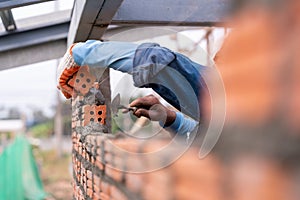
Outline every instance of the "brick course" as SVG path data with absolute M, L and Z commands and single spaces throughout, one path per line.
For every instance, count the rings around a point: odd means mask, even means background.
M 227 133 L 239 132 L 241 134 L 222 135 L 218 151 L 212 153 L 204 159 L 198 160 L 198 146 L 191 147 L 186 153 L 171 164 L 158 170 L 142 173 L 133 173 L 134 170 L 152 169 L 168 163 L 177 150 L 175 145 L 168 150 L 152 156 L 143 157 L 135 156 L 129 153 L 152 153 L 169 143 L 168 139 L 161 139 L 146 141 L 141 141 L 130 138 L 124 138 L 109 134 L 110 114 L 109 110 L 110 98 L 105 99 L 104 105 L 107 113 L 102 112 L 101 118 L 106 120 L 91 124 L 91 120 L 86 120 L 84 114 L 85 106 L 90 106 L 89 111 L 95 108 L 96 103 L 89 104 L 83 95 L 89 94 L 85 91 L 73 99 L 72 128 L 73 156 L 73 177 L 74 199 L 78 200 L 85 199 L 97 200 L 101 199 L 128 200 L 142 199 L 161 200 L 246 200 L 250 199 L 261 200 L 271 199 L 276 200 L 295 200 L 299 199 L 300 172 L 296 157 L 299 138 L 288 136 L 275 140 L 277 136 L 288 135 L 284 131 L 277 135 L 271 134 L 278 126 L 280 131 L 289 126 L 295 133 L 299 134 L 299 122 L 300 96 L 298 91 L 299 85 L 299 27 L 299 12 L 300 4 L 295 1 L 297 5 L 291 9 L 288 16 L 295 25 L 292 34 L 290 29 L 284 29 L 285 21 L 274 21 L 274 15 L 260 10 L 243 15 L 237 22 L 240 31 L 231 33 L 216 60 L 224 81 L 227 97 Z M 89 85 L 106 92 L 110 84 L 106 82 L 100 86 L 96 84 Z M 286 66 L 290 66 L 285 78 L 278 81 L 278 77 L 285 72 Z M 234 139 L 232 143 L 227 144 L 223 140 L 230 137 Z M 270 138 L 264 139 L 264 134 L 269 134 Z M 253 13 L 259 16 L 253 21 Z M 229 149 L 236 152 L 225 153 Z M 282 38 L 284 34 L 292 37 Z M 280 12 L 276 16 L 284 17 Z M 232 146 L 238 142 L 241 146 Z M 111 96 L 108 91 L 104 96 Z M 284 31 L 278 35 L 278 30 Z M 289 87 L 288 93 L 284 92 Z M 262 133 L 259 137 L 257 133 Z

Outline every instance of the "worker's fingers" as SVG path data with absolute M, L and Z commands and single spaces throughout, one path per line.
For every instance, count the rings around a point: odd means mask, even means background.
M 68 99 L 72 97 L 72 95 L 64 91 L 62 91 L 63 95 L 67 98 L 65 99 Z
M 74 88 L 75 83 L 76 79 L 76 75 L 75 75 L 70 79 L 68 80 L 67 85 L 68 85 L 73 88 Z
M 73 92 L 73 87 L 70 86 L 66 84 L 67 85 L 61 85 L 59 86 L 61 90 L 66 92 L 71 93 Z
M 156 104 L 160 104 L 159 100 L 153 95 L 149 95 L 144 97 L 138 98 L 132 102 L 130 103 L 130 107 L 134 107 L 149 108 L 154 105 Z
M 66 98 L 68 99 L 72 97 L 72 95 L 68 92 L 64 90 L 64 89 L 59 86 L 56 87 L 60 90 L 61 90 L 61 91 Z
M 64 96 L 68 99 L 72 97 L 74 93 L 74 87 L 76 76 L 75 76 L 78 70 L 78 68 L 74 69 L 75 68 L 71 68 L 73 69 L 65 70 L 64 71 L 60 77 L 59 82 L 59 86 L 57 86 L 62 92 Z
M 152 106 L 151 107 L 149 110 L 149 116 L 151 120 L 156 121 L 165 121 L 165 120 L 167 116 L 167 110 L 163 105 L 159 104 L 156 104 Z
M 149 119 L 150 118 L 149 114 L 149 110 L 141 108 L 137 108 L 139 109 L 136 109 L 136 111 L 132 113 L 137 117 L 140 118 L 142 116 L 143 116 Z
M 161 121 L 165 122 L 167 117 L 167 111 L 163 106 L 159 104 L 155 104 L 149 109 L 140 108 L 136 109 L 137 110 L 132 113 L 136 116 L 139 117 L 143 116 L 153 121 Z
M 59 86 L 61 91 L 62 91 L 63 95 L 68 99 L 69 98 L 71 98 L 74 92 L 73 87 L 68 86 L 70 85 L 65 84 L 63 85 L 61 85 Z
M 67 69 L 64 70 L 61 76 L 64 76 L 68 78 L 66 79 L 68 79 L 74 75 L 74 74 L 78 72 L 80 67 L 78 66 L 79 67 L 74 67 Z

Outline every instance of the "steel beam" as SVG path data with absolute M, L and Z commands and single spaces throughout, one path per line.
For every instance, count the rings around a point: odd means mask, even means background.
M 64 54 L 66 50 L 67 46 L 66 43 L 66 38 L 64 39 L 58 40 L 39 44 L 22 48 L 15 49 L 10 51 L 1 52 L 0 57 L 0 71 L 3 70 L 14 68 L 27 65 L 36 63 L 49 60 L 61 58 Z
M 27 47 L 28 46 L 36 45 L 41 43 L 45 43 L 51 41 L 59 40 L 63 38 L 64 40 L 67 36 L 67 34 L 69 26 L 69 20 L 60 23 L 45 25 L 44 26 L 26 30 L 18 30 L 12 33 L 7 33 L 0 35 L 0 53 L 14 49 Z
M 0 11 L 0 16 L 6 31 L 15 31 L 16 29 L 16 24 L 12 13 L 10 9 L 6 10 Z
M 205 26 L 218 25 L 223 22 L 229 8 L 231 0 L 162 0 L 124 0 L 124 1 L 114 16 L 111 24 L 120 25 L 162 25 L 166 26 L 170 25 L 191 26 Z M 95 25 L 102 24 L 101 20 L 97 20 Z
M 3 10 L 4 10 L 20 7 L 34 4 L 47 2 L 48 1 L 54 1 L 52 0 L 0 0 L 0 11 Z
M 96 1 L 86 0 L 76 0 L 73 9 L 72 17 L 70 27 L 68 38 L 68 45 L 74 42 L 83 41 L 90 39 L 100 39 L 104 32 L 105 32 L 113 17 L 117 11 L 123 0 L 100 0 Z M 96 19 L 99 23 L 95 26 Z
M 125 26 L 123 25 L 134 26 L 213 26 L 221 25 L 226 15 L 230 5 L 230 0 L 163 0 L 122 0 L 101 0 L 97 1 L 79 0 L 75 0 L 68 38 L 68 44 L 89 39 L 101 39 L 109 24 Z
M 102 37 L 103 40 L 119 41 L 134 42 L 151 38 L 156 37 L 167 35 L 174 34 L 181 31 L 192 30 L 199 30 L 199 28 L 197 27 L 173 26 L 164 27 L 160 26 L 120 26 L 110 25 L 107 30 Z
M 18 30 L 12 33 L 8 34 L 8 33 L 0 35 L 0 70 L 2 70 L 19 66 L 30 64 L 47 60 L 54 59 L 62 57 L 66 49 L 67 34 L 69 27 L 69 20 L 58 23 L 46 25 L 46 26 L 25 30 Z

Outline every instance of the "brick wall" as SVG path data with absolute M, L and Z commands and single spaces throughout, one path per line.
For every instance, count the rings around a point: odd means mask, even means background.
M 185 150 L 185 146 L 178 141 L 178 143 L 174 143 L 166 150 L 161 150 L 173 141 L 165 138 L 149 140 L 138 140 L 117 135 L 107 134 L 109 127 L 107 127 L 105 113 L 106 105 L 88 105 L 92 102 L 87 101 L 88 95 L 79 94 L 72 102 L 72 127 L 73 131 L 72 135 L 73 149 L 72 155 L 73 165 L 73 175 L 74 199 L 112 199 L 119 200 L 128 199 L 132 200 L 137 199 L 211 199 L 221 199 L 221 183 L 220 168 L 217 160 L 211 157 L 199 161 L 198 154 L 196 147 L 191 149 L 180 159 L 176 158 Z M 101 111 L 100 115 L 97 111 Z
M 74 199 L 110 199 L 123 200 L 145 199 L 158 200 L 168 199 L 191 200 L 264 200 L 268 199 L 277 200 L 298 200 L 300 195 L 300 170 L 299 105 L 299 47 L 300 3 L 296 1 L 289 1 L 296 3 L 283 7 L 284 11 L 259 9 L 247 11 L 237 17 L 234 25 L 240 29 L 232 31 L 216 59 L 219 68 L 223 77 L 227 96 L 227 114 L 225 127 L 220 139 L 213 151 L 204 159 L 198 160 L 198 151 L 201 141 L 196 141 L 182 156 L 178 156 L 178 152 L 184 148 L 184 144 L 179 143 L 165 151 L 159 151 L 169 143 L 171 139 L 163 138 L 144 141 L 117 135 L 109 134 L 110 124 L 110 95 L 108 82 L 101 82 L 102 89 L 94 85 L 103 93 L 105 98 L 103 102 L 97 102 L 84 94 L 78 95 L 73 101 L 72 142 L 73 140 Z M 152 156 L 137 156 L 144 153 Z M 290 25 L 286 26 L 287 19 Z
M 246 200 L 250 199 L 263 200 L 268 199 L 277 200 L 281 200 L 285 199 L 294 200 L 298 199 L 299 193 L 299 186 L 300 180 L 295 176 L 299 171 L 291 171 L 278 159 L 264 155 L 249 153 L 239 153 L 226 162 L 216 153 L 212 153 L 204 159 L 200 160 L 198 157 L 198 148 L 194 146 L 169 165 L 160 169 L 143 173 L 133 173 L 128 171 L 147 169 L 156 169 L 160 167 L 162 163 L 168 163 L 168 159 L 176 151 L 172 149 L 168 151 L 160 153 L 159 156 L 143 157 L 128 155 L 130 152 L 143 153 L 149 153 L 157 150 L 166 145 L 170 140 L 164 139 L 149 141 L 138 141 L 128 138 L 117 138 L 95 131 L 90 135 L 82 134 L 81 130 L 78 126 L 72 136 L 73 143 L 74 199 L 110 199 L 121 200 L 125 199 L 132 200 L 138 199 L 157 200 L 171 199 L 188 200 Z M 120 149 L 125 150 L 127 152 L 120 151 Z
M 182 200 L 246 200 L 250 199 L 263 200 L 267 199 L 278 200 L 288 199 L 297 200 L 300 191 L 298 187 L 300 180 L 297 175 L 299 171 L 289 167 L 278 157 L 268 155 L 263 148 L 260 153 L 251 151 L 260 147 L 256 142 L 261 138 L 255 139 L 243 136 L 241 141 L 227 142 L 221 139 L 215 151 L 201 161 L 198 157 L 199 146 L 197 142 L 184 153 L 186 143 L 176 142 L 166 150 L 161 150 L 172 142 L 172 138 L 163 137 L 158 139 L 144 140 L 139 140 L 117 134 L 113 135 L 109 133 L 109 127 L 107 123 L 107 109 L 105 101 L 101 102 L 90 99 L 89 93 L 83 94 L 79 93 L 72 101 L 72 127 L 73 131 L 72 135 L 73 149 L 72 155 L 73 165 L 73 177 L 74 199 L 131 200 L 171 200 L 175 199 Z M 289 156 L 293 155 L 293 150 L 289 149 L 282 152 Z M 253 142 L 250 150 L 246 148 L 245 142 Z M 274 140 L 267 141 L 263 140 L 264 144 L 271 145 Z M 226 152 L 226 149 L 232 149 L 233 153 Z M 235 144 L 239 144 L 244 147 L 236 147 Z M 233 136 L 224 132 L 228 137 Z M 100 88 L 93 83 L 93 87 Z M 289 147 L 299 144 L 297 142 Z M 246 130 L 234 130 L 240 132 Z M 228 131 L 234 132 L 232 128 Z
M 220 71 L 225 85 L 227 100 L 227 122 L 238 124 L 256 125 L 278 120 L 289 129 L 299 132 L 300 126 L 299 122 L 300 118 L 299 112 L 294 112 L 300 108 L 299 79 L 300 74 L 299 65 L 300 40 L 298 36 L 300 33 L 300 3 L 296 0 L 290 0 L 276 6 L 276 3 L 268 8 L 260 6 L 245 10 L 237 15 L 233 20 L 231 24 L 234 28 L 226 39 L 215 60 Z
M 198 158 L 198 153 L 196 148 L 192 148 L 182 157 L 178 159 L 185 150 L 185 143 L 177 142 L 172 142 L 172 138 L 163 137 L 159 139 L 144 140 L 140 140 L 124 137 L 118 134 L 114 135 L 110 134 L 110 126 L 108 114 L 108 103 L 105 98 L 110 95 L 109 91 L 106 95 L 103 91 L 107 91 L 108 86 L 108 72 L 104 72 L 98 81 L 88 70 L 82 69 L 72 81 L 76 82 L 75 88 L 77 92 L 72 100 L 72 134 L 73 150 L 72 154 L 73 166 L 73 177 L 74 199 L 113 199 L 117 200 L 128 199 L 132 200 L 137 199 L 210 199 L 221 199 L 221 182 L 220 167 L 217 160 L 213 156 L 200 161 Z M 103 102 L 92 97 L 96 95 L 90 92 L 92 87 L 97 90 L 104 96 Z M 96 83 L 90 83 L 87 79 L 93 80 Z M 97 84 L 101 82 L 101 87 Z
M 84 141 L 80 142 L 80 134 L 73 133 L 73 139 L 74 147 L 73 152 L 74 174 L 74 195 L 75 199 L 114 199 L 118 200 L 129 199 L 213 199 L 221 199 L 221 179 L 218 161 L 210 157 L 200 161 L 197 157 L 197 151 L 191 150 L 180 159 L 169 166 L 152 172 L 140 173 L 125 172 L 131 168 L 149 169 L 149 165 L 155 165 L 155 162 L 164 162 L 161 158 L 165 158 L 167 154 L 161 154 L 160 159 L 152 157 L 144 158 L 130 158 L 112 148 L 112 143 L 127 150 L 139 149 L 139 153 L 147 152 L 144 142 L 134 142 L 130 139 L 110 139 L 106 136 L 87 136 Z M 158 144 L 155 141 L 145 144 L 155 148 Z

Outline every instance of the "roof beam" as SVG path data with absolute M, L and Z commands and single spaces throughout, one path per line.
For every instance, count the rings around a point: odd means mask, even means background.
M 0 71 L 3 70 L 14 68 L 31 64 L 45 61 L 55 59 L 61 58 L 64 54 L 66 50 L 67 46 L 66 38 L 64 39 L 58 40 L 25 47 L 21 49 L 20 48 L 9 51 L 2 52 L 0 55 L 0 63 L 2 63 L 0 66 Z
M 0 0 L 0 11 L 3 10 L 4 10 L 20 7 L 34 4 L 47 2 L 48 1 L 54 1 L 52 0 Z
M 58 23 L 51 24 L 41 27 L 25 30 L 17 30 L 14 32 L 0 35 L 0 63 L 6 63 L 0 66 L 0 70 L 2 70 L 20 66 L 62 57 L 66 49 L 67 34 L 69 27 L 69 20 Z
M 110 25 L 107 30 L 102 37 L 103 40 L 122 41 L 133 42 L 161 36 L 167 35 L 174 34 L 181 31 L 192 30 L 199 30 L 199 27 L 171 26 L 167 28 L 161 27 L 163 26 L 120 26 Z
M 72 44 L 73 42 L 84 41 L 88 39 L 101 39 L 109 24 L 125 26 L 205 26 L 212 26 L 222 25 L 230 5 L 230 0 L 163 0 L 137 0 L 100 0 L 96 1 L 82 0 L 75 0 L 68 38 L 68 45 Z
M 0 16 L 6 31 L 15 31 L 16 29 L 16 24 L 12 13 L 10 9 L 6 10 L 0 11 Z
M 105 32 L 113 17 L 117 11 L 123 0 L 100 0 L 96 1 L 86 0 L 75 0 L 70 27 L 68 38 L 68 45 L 74 42 L 83 41 L 90 39 L 100 39 L 104 32 Z M 97 26 L 94 26 L 97 19 L 98 23 Z
M 69 20 L 65 21 L 58 23 L 46 25 L 43 26 L 25 30 L 16 30 L 15 32 L 11 33 L 7 33 L 0 35 L 0 53 L 14 49 L 20 48 L 20 49 L 25 47 L 57 40 L 61 39 L 65 39 L 67 37 L 67 33 L 69 26 Z
M 114 16 L 111 24 L 118 25 L 153 25 L 157 26 L 161 25 L 168 26 L 206 26 L 217 25 L 223 22 L 229 8 L 230 4 L 230 0 L 163 0 L 165 1 L 157 0 L 137 0 L 124 0 L 123 4 L 120 7 Z M 102 24 L 100 20 L 97 19 L 95 25 Z

